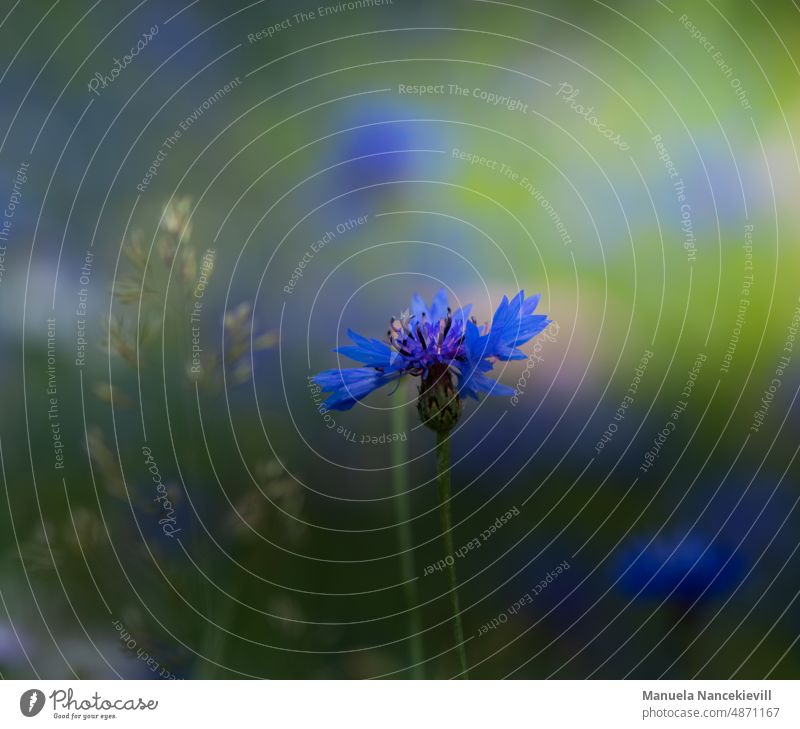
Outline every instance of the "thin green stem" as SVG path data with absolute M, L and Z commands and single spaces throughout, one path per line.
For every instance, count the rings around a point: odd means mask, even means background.
M 448 434 L 440 432 L 437 435 L 437 469 L 442 533 L 445 549 L 445 560 L 447 564 L 450 587 L 450 592 L 454 623 L 454 633 L 461 670 L 460 678 L 469 679 L 468 673 L 466 653 L 458 592 L 458 588 L 454 558 L 454 551 L 450 505 L 451 497 L 451 482 L 450 473 L 451 469 L 450 444 Z
M 403 386 L 398 386 L 395 393 L 391 416 L 392 431 L 398 437 L 391 445 L 392 478 L 398 543 L 406 604 L 408 610 L 409 654 L 412 679 L 424 679 L 424 655 L 421 636 L 421 628 L 418 607 L 419 603 L 413 553 L 413 540 L 410 519 L 410 506 L 408 494 L 407 449 L 406 433 L 408 420 Z

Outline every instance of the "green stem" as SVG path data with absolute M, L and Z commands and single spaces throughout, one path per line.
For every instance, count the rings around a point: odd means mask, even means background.
M 406 433 L 408 421 L 403 387 L 399 386 L 395 393 L 391 416 L 392 431 L 399 436 L 391 445 L 392 478 L 398 543 L 406 604 L 408 611 L 409 653 L 412 679 L 424 679 L 424 655 L 421 636 L 421 628 L 418 607 L 419 603 L 413 553 L 413 541 L 410 520 L 410 506 L 408 494 L 407 451 L 407 442 L 401 439 Z
M 467 659 L 458 593 L 458 589 L 454 558 L 454 549 L 452 531 L 452 522 L 450 509 L 451 491 L 450 467 L 451 463 L 450 450 L 450 444 L 448 433 L 438 432 L 437 437 L 437 469 L 442 533 L 445 549 L 445 560 L 451 556 L 451 561 L 448 565 L 448 572 L 450 587 L 450 592 L 454 623 L 454 633 L 461 670 L 460 678 L 468 679 Z
M 226 648 L 231 637 L 229 632 L 238 635 L 234 629 L 239 606 L 238 597 L 242 590 L 241 571 L 236 571 L 227 583 L 227 594 L 220 592 L 212 593 L 209 599 L 209 613 L 208 618 L 214 622 L 215 626 L 206 623 L 204 628 L 201 651 L 203 658 L 198 662 L 197 679 L 218 679 L 225 674 L 225 666 Z M 221 577 L 220 582 L 224 581 Z

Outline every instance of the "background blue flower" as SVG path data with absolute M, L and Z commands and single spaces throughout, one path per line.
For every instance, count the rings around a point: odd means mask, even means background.
M 692 605 L 698 601 L 706 601 L 735 590 L 739 584 L 743 573 L 743 565 L 740 555 L 698 533 L 657 536 L 650 544 L 644 537 L 637 539 L 620 553 L 615 566 L 623 590 L 635 598 L 679 601 Z

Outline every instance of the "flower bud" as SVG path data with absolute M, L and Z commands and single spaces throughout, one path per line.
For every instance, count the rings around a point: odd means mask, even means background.
M 422 379 L 417 406 L 421 420 L 426 426 L 439 433 L 445 433 L 451 430 L 461 416 L 462 406 L 461 400 L 453 383 L 452 376 L 447 366 L 443 364 L 432 367 Z

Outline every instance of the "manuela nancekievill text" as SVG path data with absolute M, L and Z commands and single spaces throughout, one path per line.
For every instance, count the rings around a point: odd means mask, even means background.
M 772 689 L 766 689 L 755 692 L 739 690 L 722 692 L 704 691 L 700 690 L 696 691 L 659 692 L 649 691 L 643 691 L 643 701 L 671 701 L 680 700 L 691 701 L 695 700 L 704 701 L 772 701 Z

